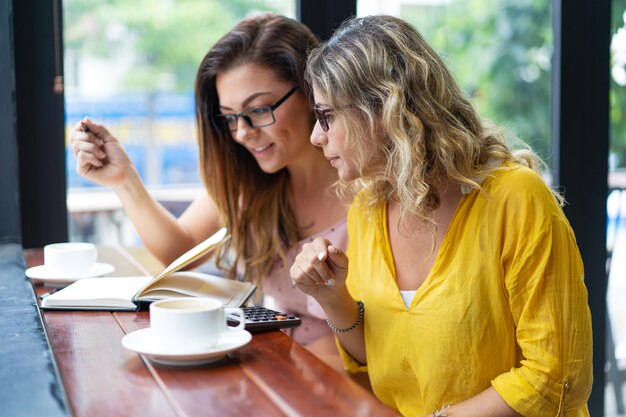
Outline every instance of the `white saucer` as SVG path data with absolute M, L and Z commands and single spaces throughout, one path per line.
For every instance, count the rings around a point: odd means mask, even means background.
M 47 284 L 69 284 L 83 278 L 89 278 L 96 277 L 108 274 L 114 271 L 115 267 L 113 265 L 105 263 L 95 263 L 91 269 L 81 274 L 73 274 L 69 277 L 68 274 L 61 274 L 51 271 L 44 265 L 37 266 L 30 268 L 25 271 L 26 276 L 34 280 L 40 281 Z
M 220 338 L 215 346 L 204 348 L 199 348 L 191 350 L 183 346 L 179 349 L 164 349 L 156 342 L 151 328 L 146 328 L 128 334 L 123 337 L 121 341 L 122 345 L 127 349 L 145 356 L 157 364 L 177 366 L 189 366 L 205 364 L 217 361 L 221 359 L 229 353 L 245 345 L 250 342 L 252 336 L 247 330 L 234 330 L 228 331 Z

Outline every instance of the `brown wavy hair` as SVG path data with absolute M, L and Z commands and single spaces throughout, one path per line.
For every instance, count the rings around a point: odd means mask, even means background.
M 216 88 L 216 75 L 242 64 L 256 64 L 273 70 L 278 78 L 299 87 L 307 97 L 311 97 L 310 89 L 304 81 L 304 70 L 308 52 L 319 45 L 319 40 L 304 24 L 272 13 L 244 19 L 225 35 L 211 48 L 202 61 L 197 73 L 195 85 L 196 114 L 198 126 L 199 162 L 202 179 L 209 194 L 218 208 L 221 222 L 227 227 L 231 236 L 216 253 L 217 265 L 234 278 L 242 265 L 247 279 L 257 282 L 273 268 L 278 255 L 284 260 L 288 248 L 298 241 L 298 228 L 288 198 L 289 174 L 286 168 L 272 174 L 263 172 L 250 152 L 233 140 L 230 133 L 215 123 L 215 116 L 220 114 L 218 94 Z
M 469 99 L 464 94 L 444 62 L 411 25 L 401 19 L 390 16 L 367 16 L 346 21 L 327 42 L 309 55 L 306 78 L 335 110 L 335 116 L 345 125 L 345 139 L 362 177 L 356 180 L 339 184 L 339 190 L 344 194 L 352 195 L 363 189 L 368 189 L 359 201 L 370 209 L 391 198 L 400 202 L 402 219 L 409 213 L 426 222 L 434 233 L 435 225 L 428 217 L 441 201 L 436 186 L 439 181 L 444 180 L 480 190 L 479 182 L 507 161 L 517 162 L 538 171 L 544 164 L 525 144 L 498 126 L 482 121 Z M 514 151 L 508 146 L 515 144 L 518 149 Z

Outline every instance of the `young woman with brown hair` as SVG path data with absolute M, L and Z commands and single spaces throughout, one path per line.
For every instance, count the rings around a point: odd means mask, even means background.
M 307 53 L 320 42 L 304 24 L 281 16 L 268 14 L 244 19 L 211 48 L 199 66 L 195 84 L 200 170 L 206 189 L 179 218 L 175 218 L 150 196 L 121 145 L 104 127 L 86 119 L 80 122 L 89 129 L 86 133 L 78 123 L 72 133 L 72 147 L 78 159 L 78 172 L 84 177 L 111 188 L 117 193 L 146 247 L 166 265 L 225 225 L 232 237 L 216 252 L 217 264 L 231 276 L 255 281 L 271 299 L 275 308 L 302 317 L 303 324 L 292 331 L 293 338 L 304 345 L 329 334 L 322 311 L 314 300 L 293 288 L 289 274 L 289 267 L 304 242 L 320 236 L 334 237 L 345 246 L 347 240 L 345 218 L 346 208 L 331 189 L 337 178 L 336 172 L 327 162 L 322 152 L 310 144 L 309 137 L 315 120 L 304 75 Z

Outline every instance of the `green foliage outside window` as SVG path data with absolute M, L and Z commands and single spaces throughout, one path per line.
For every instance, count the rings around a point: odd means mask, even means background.
M 196 71 L 201 59 L 212 45 L 237 22 L 251 13 L 260 12 L 292 13 L 295 3 L 291 0 L 276 1 L 268 0 L 132 0 L 64 0 L 64 43 L 66 50 L 75 50 L 78 54 L 110 58 L 129 46 L 136 54 L 135 68 L 126 75 L 123 86 L 126 91 L 151 91 L 167 89 L 183 91 L 192 89 Z
M 613 0 L 612 5 L 612 15 L 611 32 L 613 36 L 611 50 L 611 67 L 612 73 L 610 89 L 610 149 L 613 154 L 617 156 L 617 163 L 619 167 L 626 167 L 626 79 L 619 77 L 617 73 L 622 72 L 624 75 L 626 62 L 626 42 L 616 42 L 620 38 L 624 41 L 626 41 L 625 33 L 620 36 L 619 31 L 626 32 L 626 0 Z
M 528 144 L 549 164 L 550 158 L 551 106 L 551 60 L 553 49 L 552 25 L 549 0 L 451 0 L 436 6 L 403 6 L 401 16 L 412 23 L 422 33 L 449 64 L 465 91 L 473 100 L 482 116 L 504 125 Z

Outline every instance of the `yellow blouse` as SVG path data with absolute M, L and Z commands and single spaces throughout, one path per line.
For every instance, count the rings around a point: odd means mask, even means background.
M 347 284 L 353 297 L 364 302 L 367 367 L 361 366 L 339 347 L 347 369 L 354 372 L 367 370 L 375 393 L 380 400 L 407 416 L 422 416 L 439 408 L 445 402 L 457 403 L 476 395 L 492 385 L 506 402 L 521 415 L 532 417 L 561 416 L 589 416 L 586 404 L 592 385 L 592 353 L 591 320 L 583 278 L 583 266 L 573 233 L 561 209 L 541 178 L 530 169 L 512 163 L 485 179 L 482 193 L 475 190 L 464 196 L 458 206 L 430 273 L 407 309 L 396 285 L 394 265 L 388 234 L 386 204 L 369 216 L 356 202 L 350 208 L 348 220 L 350 266 Z

